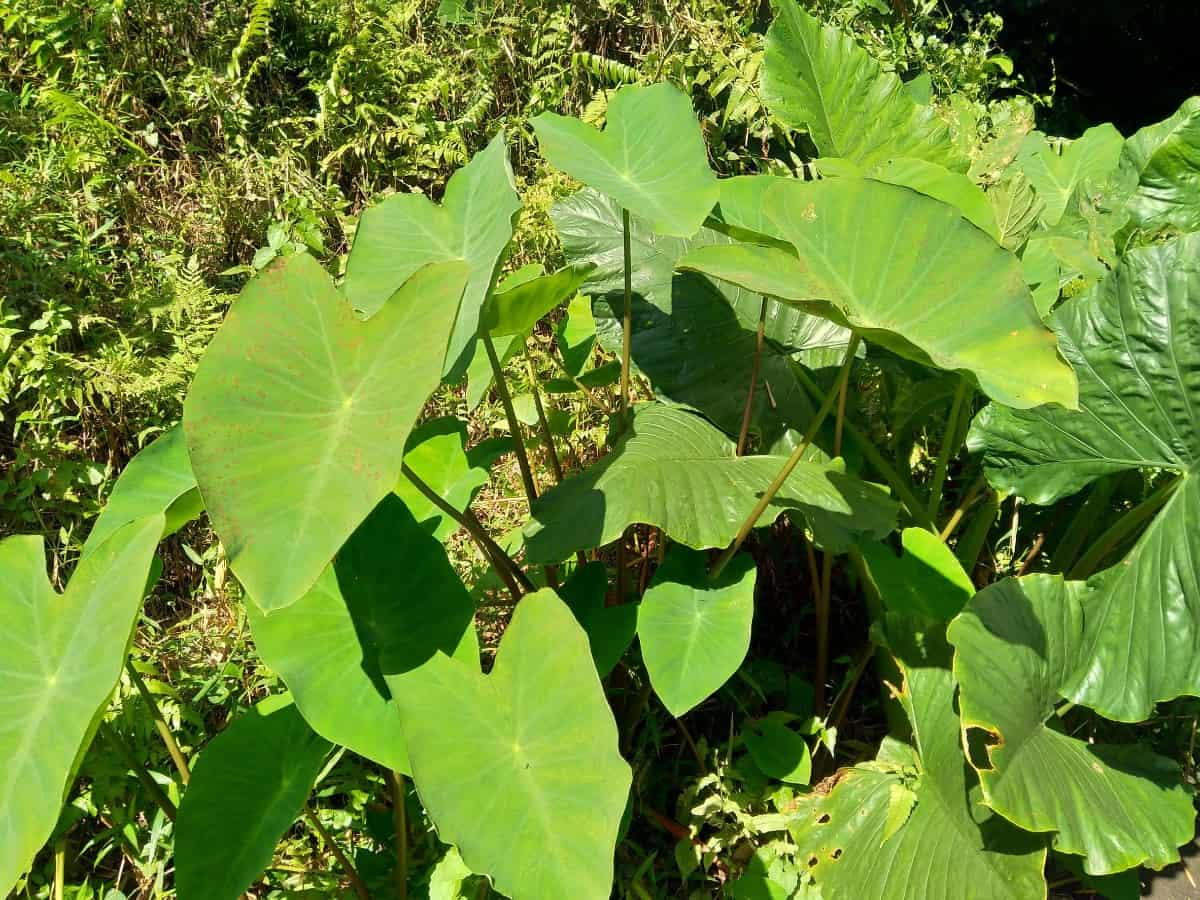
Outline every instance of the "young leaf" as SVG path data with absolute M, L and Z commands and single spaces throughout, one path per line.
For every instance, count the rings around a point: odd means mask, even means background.
M 565 267 L 552 274 L 539 276 L 504 289 L 497 290 L 487 305 L 481 318 L 481 326 L 497 337 L 514 335 L 527 336 L 540 319 L 559 305 L 575 295 L 590 273 L 592 266 Z
M 1200 511 L 1200 382 L 1193 376 L 1200 364 L 1200 234 L 1126 253 L 1119 268 L 1092 293 L 1064 303 L 1051 319 L 1064 354 L 1080 375 L 1080 411 L 1074 412 L 1049 407 L 1020 411 L 990 405 L 977 417 L 967 443 L 975 451 L 983 450 L 986 476 L 994 486 L 1038 504 L 1049 504 L 1076 492 L 1104 474 L 1147 468 L 1166 469 L 1179 477 L 1175 490 L 1122 562 L 1095 578 L 1096 594 L 1089 602 L 1085 641 L 1089 651 L 1080 656 L 1080 669 L 1063 688 L 1069 698 L 1120 721 L 1142 721 L 1157 701 L 1200 692 L 1200 537 L 1192 525 Z
M 1119 132 L 1109 123 L 1089 128 L 1079 139 L 1066 143 L 1059 152 L 1047 142 L 1043 134 L 1036 132 L 1027 136 L 1015 164 L 1028 178 L 1044 205 L 1042 220 L 1047 225 L 1052 226 L 1058 223 L 1067 207 L 1072 193 L 1085 181 L 1097 184 L 1105 182 L 1118 166 L 1124 141 Z
M 678 544 L 672 545 L 647 588 L 639 608 L 637 627 L 640 645 L 652 686 L 670 713 L 678 718 L 715 692 L 736 672 L 748 653 L 754 608 L 755 563 L 747 553 L 735 556 L 716 580 L 709 578 L 707 555 Z
M 1036 227 L 1043 208 L 1042 202 L 1023 173 L 1019 172 L 990 188 L 986 193 L 998 230 L 998 240 L 1005 248 L 1015 252 L 1023 246 L 1030 234 Z
M 1200 229 L 1200 97 L 1192 97 L 1183 103 L 1177 112 L 1162 122 L 1142 128 L 1126 141 L 1122 151 L 1121 166 L 1137 173 L 1138 187 L 1126 206 L 1137 227 L 1146 231 L 1173 228 L 1181 232 L 1191 232 Z
M 577 180 L 609 196 L 629 212 L 649 221 L 656 232 L 687 238 L 697 231 L 717 200 L 717 180 L 708 165 L 704 141 L 689 98 L 668 82 L 645 86 L 624 86 L 615 91 L 609 103 L 606 128 L 601 132 L 579 120 L 545 112 L 531 120 L 542 154 L 549 162 Z
M 314 734 L 294 707 L 283 697 L 272 697 L 245 713 L 209 742 L 201 753 L 179 808 L 175 831 L 175 884 L 180 900 L 238 900 L 271 862 L 276 843 L 300 813 L 331 745 Z
M 807 785 L 811 779 L 812 761 L 808 744 L 802 736 L 787 726 L 786 719 L 773 714 L 767 716 L 748 725 L 742 733 L 742 739 L 756 767 L 770 778 L 797 785 Z
M 1060 576 L 1038 575 L 999 582 L 980 592 L 949 628 L 948 637 L 955 647 L 954 674 L 961 687 L 960 706 L 966 740 L 977 730 L 987 735 L 986 760 L 973 758 L 987 805 L 1028 832 L 1053 832 L 1053 846 L 1061 852 L 1083 856 L 1084 871 L 1100 876 L 1143 865 L 1158 869 L 1179 859 L 1178 847 L 1193 838 L 1195 811 L 1176 764 L 1137 745 L 1103 745 L 1072 737 L 1052 726 L 1062 689 L 1085 660 L 1083 582 L 1065 582 Z
M 637 627 L 638 605 L 630 603 L 614 606 L 605 606 L 608 583 L 607 569 L 602 562 L 591 562 L 576 570 L 561 588 L 560 594 L 587 634 L 598 673 L 602 678 L 608 675 L 632 643 Z
M 470 871 L 492 875 L 497 890 L 517 900 L 557 897 L 606 900 L 612 891 L 614 846 L 631 782 L 630 768 L 619 755 L 617 728 L 590 657 L 587 637 L 567 608 L 549 589 L 522 598 L 504 635 L 490 676 L 439 654 L 417 669 L 388 678 L 406 737 L 418 792 L 442 839 L 455 844 Z
M 567 306 L 567 314 L 559 321 L 556 331 L 558 346 L 566 371 L 577 378 L 584 372 L 591 360 L 596 337 L 596 328 L 589 297 L 579 293 Z
M 246 611 L 261 660 L 282 677 L 306 721 L 319 735 L 386 767 L 411 775 L 403 734 L 385 678 L 416 667 L 440 650 L 478 668 L 478 650 L 473 626 L 474 604 L 451 565 L 440 541 L 419 524 L 397 496 L 388 495 L 359 527 L 310 591 L 297 602 L 268 616 L 249 603 Z
M 469 507 L 479 489 L 488 482 L 490 475 L 486 467 L 473 464 L 466 451 L 467 424 L 453 417 L 442 417 L 424 422 L 410 433 L 405 451 L 404 462 L 418 477 L 454 508 L 461 511 Z M 459 524 L 444 513 L 419 491 L 405 475 L 401 474 L 393 492 L 403 500 L 417 522 L 422 523 L 441 542 L 459 529 Z
M 600 546 L 616 539 L 631 524 L 652 524 L 664 529 L 676 542 L 697 549 L 725 547 L 783 465 L 785 456 L 735 456 L 733 443 L 705 420 L 682 409 L 653 404 L 636 408 L 630 425 L 611 455 L 547 491 L 533 505 L 531 522 L 525 528 L 527 558 L 536 562 L 558 562 L 576 551 Z M 797 509 L 821 529 L 825 539 L 846 547 L 852 534 L 886 535 L 894 525 L 897 507 L 881 489 L 843 473 L 840 461 L 824 464 L 800 462 L 758 524 L 767 525 L 786 509 Z
M 356 309 L 372 317 L 406 281 L 427 264 L 462 259 L 469 265 L 469 275 L 445 359 L 445 371 L 461 373 L 472 358 L 480 315 L 495 275 L 504 258 L 521 205 L 515 187 L 507 153 L 504 130 L 449 179 L 441 207 L 422 194 L 395 194 L 363 212 L 346 266 L 345 295 Z
M 300 253 L 249 282 L 204 355 L 184 405 L 184 426 L 192 466 L 211 520 L 226 549 L 232 569 L 265 613 L 287 606 L 305 593 L 345 540 L 398 481 L 405 441 L 422 406 L 439 381 L 446 343 L 468 273 L 464 262 L 434 264 L 419 271 L 368 321 L 359 321 L 316 261 Z
M 162 513 L 137 518 L 117 528 L 79 564 L 64 594 L 57 594 L 46 577 L 47 566 L 41 537 L 16 535 L 0 542 L 0 632 L 7 636 L 5 652 L 0 656 L 0 757 L 0 811 L 0 893 L 7 893 L 52 833 L 84 742 L 91 740 L 95 717 L 102 712 L 117 682 L 144 593 L 154 551 L 165 526 Z
M 863 543 L 861 551 L 888 611 L 913 615 L 947 623 L 956 616 L 975 592 L 974 586 L 951 550 L 934 533 L 922 528 L 909 528 L 902 531 L 903 556 L 898 557 L 883 543 Z

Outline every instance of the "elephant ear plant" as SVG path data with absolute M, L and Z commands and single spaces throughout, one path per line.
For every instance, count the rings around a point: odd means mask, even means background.
M 715 176 L 689 98 L 671 84 L 625 85 L 612 94 L 602 128 L 546 112 L 532 123 L 542 157 L 581 185 L 552 210 L 567 265 L 553 272 L 506 263 L 520 206 L 501 133 L 448 183 L 442 204 L 398 193 L 364 212 L 340 284 L 308 255 L 279 258 L 248 283 L 200 363 L 179 425 L 128 464 L 61 594 L 51 588 L 39 538 L 0 541 L 0 720 L 0 890 L 9 891 L 55 831 L 60 809 L 122 672 L 143 597 L 157 579 L 156 544 L 205 513 L 241 586 L 257 652 L 288 688 L 231 723 L 190 761 L 178 754 L 179 782 L 153 795 L 175 827 L 175 889 L 181 900 L 234 900 L 260 880 L 282 835 L 303 816 L 328 845 L 360 900 L 376 893 L 310 811 L 310 796 L 339 753 L 353 753 L 382 769 L 395 794 L 394 895 L 427 889 L 409 869 L 405 797 L 414 790 L 459 883 L 471 873 L 516 900 L 649 896 L 637 873 L 615 864 L 628 831 L 663 819 L 631 747 L 653 701 L 683 724 L 753 662 L 766 597 L 811 635 L 811 653 L 789 658 L 790 675 L 812 679 L 811 716 L 738 702 L 736 741 L 774 799 L 753 823 L 773 857 L 734 855 L 731 869 L 685 837 L 675 853 L 698 895 L 851 898 L 894 900 L 1040 900 L 1065 870 L 1110 897 L 1136 891 L 1138 867 L 1166 867 L 1194 835 L 1194 798 L 1176 761 L 1150 747 L 1157 705 L 1200 695 L 1200 487 L 1200 99 L 1126 140 L 1109 125 L 1070 141 L 1010 133 L 1003 164 L 980 166 L 942 117 L 843 35 L 781 0 L 762 64 L 762 98 L 811 159 L 794 175 Z M 609 449 L 587 467 L 558 449 L 550 398 L 531 377 L 535 427 L 549 467 L 535 472 L 505 364 L 525 361 L 533 330 L 555 334 L 553 389 L 610 411 Z M 513 610 L 500 635 L 476 633 L 476 600 L 454 568 L 445 543 L 460 530 L 477 545 Z M 491 535 L 471 508 L 497 457 L 515 454 L 529 515 L 519 534 Z M 507 438 L 471 444 L 464 420 L 422 415 L 438 385 L 465 381 L 468 409 L 494 388 L 509 428 Z M 875 746 L 836 741 L 861 674 L 874 659 L 890 733 Z M 834 618 L 872 624 L 836 644 L 860 647 L 848 666 L 833 651 Z

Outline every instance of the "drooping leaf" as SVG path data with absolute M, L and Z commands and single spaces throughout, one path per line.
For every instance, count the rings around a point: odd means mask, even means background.
M 80 562 L 63 595 L 57 594 L 49 582 L 42 538 L 35 536 L 12 536 L 0 542 L 0 632 L 5 636 L 0 661 L 0 827 L 0 893 L 7 893 L 52 833 L 83 745 L 90 740 L 95 718 L 104 708 L 119 677 L 140 606 L 154 552 L 165 523 L 162 513 L 141 517 L 118 527 Z
M 748 653 L 754 609 L 755 563 L 747 553 L 735 556 L 716 579 L 709 578 L 707 555 L 676 543 L 670 547 L 646 590 L 638 611 L 637 628 L 640 646 L 653 689 L 671 714 L 678 718 L 714 693 L 736 672 Z
M 977 729 L 987 733 L 986 759 L 974 760 L 987 805 L 1028 832 L 1053 832 L 1053 846 L 1061 852 L 1083 856 L 1084 870 L 1091 874 L 1111 874 L 1143 864 L 1158 869 L 1179 859 L 1178 847 L 1193 838 L 1195 810 L 1176 764 L 1137 745 L 1104 745 L 1069 736 L 1056 727 L 1055 709 L 1063 688 L 1085 660 L 1083 582 L 1066 582 L 1059 576 L 1035 575 L 999 582 L 980 592 L 950 627 L 948 635 L 955 648 L 954 674 L 960 686 L 960 706 L 965 733 Z
M 542 275 L 496 291 L 487 305 L 481 318 L 481 326 L 497 337 L 528 334 L 540 319 L 559 305 L 574 297 L 590 273 L 590 266 L 568 266 L 548 275 Z
M 632 643 L 637 626 L 638 606 L 630 603 L 613 606 L 605 606 L 608 583 L 607 569 L 602 562 L 591 562 L 576 570 L 562 586 L 560 594 L 586 632 L 598 673 L 602 678 L 608 675 Z
M 182 427 L 177 424 L 138 453 L 123 470 L 101 514 L 93 526 L 82 551 L 82 557 L 88 556 L 121 527 L 136 519 L 164 513 L 166 520 L 162 537 L 168 536 L 199 515 L 203 508 L 190 465 Z
M 257 604 L 266 612 L 286 606 L 305 594 L 341 545 L 398 480 L 406 437 L 425 401 L 438 383 L 447 339 L 468 272 L 463 262 L 440 263 L 420 270 L 368 321 L 359 321 L 315 260 L 297 254 L 250 281 L 203 356 L 185 403 L 184 424 L 191 464 L 213 526 L 224 544 L 232 569 Z
M 1077 140 L 1052 144 L 1039 131 L 1027 136 L 1015 164 L 1028 178 L 1044 205 L 1042 221 L 1051 226 L 1058 223 L 1067 207 L 1071 195 L 1086 181 L 1098 184 L 1108 179 L 1117 168 L 1121 155 L 1124 139 L 1112 125 L 1106 123 L 1089 129 Z
M 175 829 L 175 885 L 180 900 L 238 900 L 270 863 L 276 843 L 299 815 L 331 745 L 316 735 L 286 697 L 271 697 L 240 717 L 206 745 L 192 771 L 191 779 L 180 804 Z
M 368 316 L 374 315 L 414 274 L 427 264 L 462 259 L 469 264 L 469 275 L 445 358 L 445 371 L 461 373 L 472 358 L 480 316 L 490 285 L 503 260 L 521 206 L 508 159 L 503 129 L 469 163 L 450 178 L 440 207 L 423 194 L 394 194 L 363 212 L 346 266 L 345 294 L 353 306 Z
M 897 557 L 886 545 L 879 543 L 863 543 L 861 550 L 884 603 L 889 611 L 919 616 L 947 623 L 958 614 L 975 591 L 974 586 L 951 550 L 937 535 L 923 528 L 907 528 L 902 533 L 903 556 Z
M 1200 230 L 1200 97 L 1191 97 L 1173 115 L 1164 121 L 1141 129 L 1128 139 L 1123 148 L 1121 166 L 1137 173 L 1137 188 L 1126 206 L 1136 226 L 1149 232 L 1169 227 L 1185 233 Z
M 986 196 L 997 224 L 999 241 L 1007 250 L 1016 251 L 1024 244 L 1031 233 L 1037 226 L 1043 207 L 1042 203 L 1024 173 L 1018 172 L 987 190 Z
M 993 399 L 1022 408 L 1050 402 L 1076 406 L 1075 376 L 1057 355 L 1054 335 L 1040 322 L 1016 258 L 963 219 L 955 209 L 912 190 L 868 179 L 836 178 L 813 182 L 776 179 L 764 193 L 764 215 L 776 227 L 772 235 L 794 246 L 796 256 L 776 247 L 750 244 L 694 248 L 679 261 L 680 268 L 698 271 L 760 293 L 765 293 L 830 319 L 903 356 L 944 369 L 970 372 Z M 1023 361 L 1018 368 L 1009 363 L 1017 356 Z
M 823 156 L 843 157 L 865 168 L 901 156 L 926 160 L 956 170 L 965 170 L 968 162 L 955 151 L 948 129 L 933 106 L 917 104 L 898 77 L 882 70 L 877 60 L 846 35 L 802 10 L 796 0 L 780 0 L 776 17 L 768 32 L 762 78 L 762 97 L 775 116 L 791 128 L 805 128 Z
M 566 606 L 548 589 L 521 599 L 502 640 L 489 676 L 439 654 L 417 669 L 388 679 L 400 713 L 418 792 L 442 839 L 454 843 L 470 870 L 492 876 L 497 890 L 517 900 L 556 897 L 607 900 L 612 889 L 614 847 L 631 780 L 630 768 L 619 756 L 617 728 L 590 657 L 587 637 Z
M 534 503 L 531 522 L 525 528 L 527 559 L 536 562 L 557 562 L 575 552 L 613 542 L 631 523 L 660 526 L 675 542 L 697 549 L 726 547 L 785 462 L 786 456 L 735 456 L 733 443 L 704 419 L 681 409 L 654 404 L 637 407 L 628 429 L 611 455 L 547 491 Z M 897 507 L 881 489 L 844 474 L 839 460 L 825 465 L 801 461 L 758 523 L 766 526 L 786 509 L 798 510 L 819 527 L 825 540 L 844 547 L 852 534 L 883 536 L 894 526 Z
M 1045 848 L 1040 838 L 1024 834 L 976 802 L 978 788 L 965 763 L 959 741 L 959 723 L 954 704 L 954 681 L 948 667 L 950 654 L 937 628 L 927 632 L 914 629 L 915 621 L 892 616 L 887 637 L 903 679 L 900 699 L 912 728 L 912 747 L 886 737 L 877 760 L 838 771 L 831 787 L 800 798 L 800 822 L 791 829 L 801 854 L 824 897 L 890 900 L 1030 900 L 1047 896 L 1043 874 Z M 898 826 L 904 791 L 912 791 L 911 809 Z
M 531 120 L 543 156 L 553 165 L 582 183 L 606 195 L 629 212 L 649 221 L 657 232 L 685 238 L 695 234 L 717 200 L 717 180 L 708 165 L 704 141 L 689 98 L 671 84 L 665 82 L 648 86 L 623 85 L 610 96 L 605 130 L 599 131 L 579 120 L 545 112 Z
M 250 602 L 246 611 L 261 659 L 284 679 L 300 712 L 317 734 L 386 767 L 411 775 L 403 734 L 385 678 L 419 666 L 439 650 L 478 666 L 478 650 L 473 626 L 474 604 L 452 567 L 439 540 L 430 534 L 397 497 L 388 495 L 359 527 L 310 591 L 296 603 L 266 616 Z
M 1096 577 L 1097 595 L 1089 600 L 1082 668 L 1063 689 L 1074 700 L 1122 722 L 1146 719 L 1156 701 L 1200 692 L 1200 537 L 1191 524 L 1200 510 L 1200 479 L 1195 472 L 1200 453 L 1200 239 L 1196 234 L 1127 253 L 1118 269 L 1093 292 L 1062 304 L 1052 319 L 1063 352 L 1080 376 L 1080 409 L 1075 412 L 1045 407 L 1020 412 L 991 405 L 977 417 L 968 440 L 972 450 L 983 451 L 988 481 L 1005 492 L 1015 492 L 1032 503 L 1049 504 L 1074 493 L 1104 474 L 1152 467 L 1177 473 L 1177 487 L 1124 560 Z
M 761 719 L 749 724 L 742 734 L 742 739 L 756 767 L 770 778 L 792 784 L 807 785 L 811 779 L 812 761 L 808 743 L 799 733 L 788 727 L 785 717 L 774 714 L 769 714 Z
M 441 417 L 423 422 L 409 434 L 403 461 L 421 480 L 454 508 L 461 511 L 468 507 L 478 491 L 490 478 L 487 467 L 473 464 L 466 451 L 467 432 L 466 423 L 453 417 Z M 425 524 L 438 540 L 444 541 L 459 528 L 458 524 L 434 505 L 405 475 L 401 474 L 394 490 L 418 522 Z

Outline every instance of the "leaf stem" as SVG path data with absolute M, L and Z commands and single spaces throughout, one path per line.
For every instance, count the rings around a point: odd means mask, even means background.
M 175 805 L 137 759 L 132 750 L 117 731 L 107 722 L 102 720 L 98 729 L 117 751 L 119 755 L 141 783 L 154 802 L 162 811 L 169 821 L 174 822 L 178 813 Z
M 133 683 L 150 711 L 155 727 L 167 750 L 180 776 L 181 782 L 186 786 L 190 780 L 190 772 L 188 764 L 166 721 L 143 679 L 137 671 L 131 658 L 126 658 L 126 669 Z
M 816 669 L 814 687 L 814 707 L 818 716 L 825 712 L 825 685 L 828 672 L 829 642 L 829 624 L 831 611 L 832 572 L 833 554 L 825 549 L 822 560 L 821 585 L 816 604 L 816 619 L 818 631 L 817 642 Z M 840 456 L 849 377 L 841 377 L 839 383 L 833 452 L 834 457 Z
M 511 395 L 493 341 L 486 329 L 480 328 L 480 334 L 493 371 L 495 385 L 500 396 L 514 444 L 526 496 L 530 506 L 538 495 L 524 444 L 522 429 L 514 408 Z
M 406 814 L 406 793 L 404 775 L 392 769 L 389 773 L 393 803 L 393 817 L 395 837 L 396 857 L 395 877 L 398 900 L 407 900 L 408 892 L 408 828 Z
M 735 454 L 739 456 L 744 455 L 752 413 L 757 381 L 760 369 L 765 332 L 765 322 L 768 300 L 767 296 L 763 295 L 761 299 L 759 317 L 757 325 L 755 350 L 752 359 L 751 375 Z
M 929 493 L 927 513 L 930 519 L 936 521 L 942 498 L 942 493 L 950 460 L 958 451 L 960 444 L 958 439 L 959 421 L 965 403 L 968 397 L 970 386 L 966 377 L 960 376 L 955 392 L 935 466 L 935 470 Z
M 623 429 L 628 423 L 628 414 L 630 387 L 631 350 L 632 330 L 632 272 L 630 218 L 628 210 L 623 208 L 622 213 L 624 288 L 622 362 L 620 388 L 620 409 Z
M 537 385 L 537 378 L 532 358 L 526 345 L 524 352 L 531 386 L 531 390 L 543 440 L 545 444 L 548 457 L 556 479 L 556 483 L 562 483 L 564 476 L 562 466 L 555 446 L 553 436 L 543 404 L 540 392 Z
M 827 394 L 799 444 L 791 454 L 779 472 L 740 527 L 733 541 L 722 553 L 709 572 L 709 577 L 715 580 L 733 557 L 801 459 L 815 436 L 817 431 L 832 408 L 841 390 L 841 383 L 847 379 L 860 338 L 857 334 L 853 334 L 847 346 L 845 357 L 833 387 Z
M 66 842 L 64 836 L 55 843 L 54 854 L 54 875 L 53 900 L 65 900 L 65 858 Z
M 979 493 L 986 485 L 986 478 L 982 473 L 970 487 L 963 499 L 952 514 L 946 525 L 939 534 L 940 542 L 945 543 L 957 528 L 966 512 L 975 501 Z
M 321 822 L 311 807 L 305 807 L 305 818 L 319 838 L 345 872 L 355 892 L 361 900 L 370 900 L 370 895 L 366 886 L 356 868 Z
M 1184 475 L 1178 475 L 1162 484 L 1137 506 L 1118 519 L 1108 530 L 1104 532 L 1072 568 L 1066 577 L 1070 580 L 1080 580 L 1090 576 L 1110 552 L 1124 539 L 1160 509 L 1183 480 Z

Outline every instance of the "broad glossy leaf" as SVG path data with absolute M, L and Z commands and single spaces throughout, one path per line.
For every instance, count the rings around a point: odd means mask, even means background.
M 958 614 L 976 589 L 951 550 L 934 533 L 922 528 L 909 528 L 902 531 L 903 554 L 898 557 L 883 543 L 863 543 L 861 550 L 884 603 L 889 611 L 914 615 L 947 623 Z
M 1112 125 L 1106 123 L 1089 129 L 1078 139 L 1050 144 L 1039 131 L 1027 136 L 1017 157 L 1015 164 L 1028 178 L 1044 205 L 1042 219 L 1046 225 L 1055 225 L 1061 219 L 1071 197 L 1078 187 L 1086 182 L 1098 184 L 1107 180 L 1117 168 L 1120 160 L 1124 139 Z
M 1030 900 L 1047 896 L 1042 872 L 1046 853 L 1041 839 L 1022 833 L 977 803 L 978 788 L 962 754 L 948 649 L 938 632 L 913 632 L 901 616 L 889 619 L 889 644 L 903 678 L 901 701 L 912 728 L 912 747 L 886 737 L 877 760 L 839 771 L 830 791 L 817 791 L 800 801 L 801 822 L 792 828 L 800 860 L 806 861 L 824 897 L 882 900 Z M 897 808 L 906 789 L 915 795 L 915 803 L 899 827 Z
M 1058 851 L 1082 856 L 1085 871 L 1101 876 L 1144 864 L 1157 869 L 1179 859 L 1178 847 L 1193 838 L 1195 813 L 1190 792 L 1185 788 L 1177 765 L 1139 745 L 1101 745 L 1062 733 L 1054 713 L 1063 688 L 1084 660 L 1085 585 L 1045 574 L 1004 580 L 980 592 L 950 627 L 948 635 L 955 648 L 954 674 L 960 686 L 960 706 L 965 734 L 986 732 L 988 747 L 975 762 L 986 802 L 993 809 L 1028 832 L 1053 832 L 1053 845 Z
M 670 547 L 645 592 L 639 608 L 637 626 L 640 647 L 653 689 L 671 714 L 680 717 L 715 692 L 738 670 L 749 649 L 753 616 L 756 566 L 749 554 L 736 554 L 716 580 L 709 577 L 707 554 L 676 544 Z
M 955 209 L 912 190 L 868 179 L 836 178 L 813 182 L 776 179 L 764 193 L 764 211 L 779 237 L 795 247 L 795 256 L 775 247 L 747 244 L 695 248 L 678 265 L 793 303 L 861 333 L 863 337 L 918 362 L 971 373 L 992 398 L 1022 408 L 1053 401 L 1074 408 L 1076 400 L 1075 376 L 1057 355 L 1054 335 L 1041 323 L 1016 258 L 963 219 Z M 1021 358 L 1021 367 L 1010 365 L 1013 358 Z
M 462 261 L 432 265 L 420 270 L 368 321 L 359 321 L 315 259 L 297 254 L 253 279 L 236 302 L 203 357 L 184 405 L 184 425 L 191 463 L 213 526 L 224 544 L 232 569 L 257 604 L 267 612 L 287 606 L 304 594 L 356 527 L 397 483 L 408 432 L 440 376 L 444 350 L 468 271 Z
M 551 164 L 586 185 L 606 195 L 633 214 L 649 221 L 656 232 L 683 237 L 694 235 L 717 201 L 717 180 L 708 165 L 705 144 L 689 98 L 673 85 L 666 82 L 647 86 L 625 86 L 616 90 L 609 101 L 606 128 L 600 132 L 580 120 L 545 112 L 531 120 L 542 154 Z
M 478 650 L 473 627 L 474 604 L 452 567 L 439 540 L 429 534 L 397 497 L 388 495 L 354 533 L 310 591 L 297 602 L 268 616 L 247 603 L 247 615 L 261 660 L 282 677 L 304 719 L 323 737 L 386 767 L 411 774 L 403 735 L 385 677 L 415 668 L 439 651 L 478 665 Z
M 138 453 L 123 470 L 101 514 L 93 526 L 82 551 L 85 558 L 121 527 L 138 518 L 165 513 L 164 537 L 173 533 L 200 514 L 203 508 L 189 461 L 182 426 L 176 425 Z
M 780 0 L 775 20 L 768 31 L 762 77 L 762 97 L 775 116 L 791 128 L 806 128 L 822 156 L 842 157 L 862 166 L 871 166 L 899 156 L 919 158 L 957 170 L 966 170 L 968 161 L 955 151 L 948 128 L 932 106 L 918 105 L 897 76 L 883 71 L 877 61 L 848 35 L 822 23 L 801 8 L 795 0 Z
M 1137 173 L 1138 185 L 1127 206 L 1135 224 L 1146 231 L 1170 227 L 1185 232 L 1200 230 L 1200 97 L 1192 97 L 1185 102 L 1176 113 L 1162 122 L 1141 129 L 1126 141 L 1122 155 L 1122 166 Z
M 421 193 L 396 194 L 365 210 L 361 217 L 346 267 L 345 294 L 355 308 L 372 317 L 406 281 L 427 264 L 462 259 L 469 264 L 469 275 L 445 359 L 446 372 L 462 372 L 471 360 L 481 312 L 494 277 L 504 258 L 521 205 L 516 192 L 505 143 L 504 130 L 449 179 L 440 207 Z
M 0 656 L 0 802 L 0 893 L 6 894 L 52 833 L 82 746 L 90 739 L 95 717 L 105 707 L 119 676 L 141 603 L 153 554 L 165 524 L 162 513 L 138 518 L 117 528 L 80 562 L 64 594 L 57 594 L 49 582 L 42 538 L 35 536 L 12 536 L 0 542 L 0 626 L 5 648 Z
M 466 423 L 453 417 L 441 417 L 423 423 L 410 433 L 403 461 L 419 478 L 454 508 L 461 511 L 468 507 L 481 487 L 489 481 L 488 467 L 474 464 L 466 450 L 467 434 Z M 402 474 L 393 490 L 402 500 L 417 521 L 424 524 L 439 540 L 443 541 L 460 528 L 458 524 L 439 509 L 414 486 L 407 476 Z
M 590 273 L 590 266 L 568 266 L 548 275 L 540 275 L 504 289 L 498 289 L 486 306 L 481 321 L 481 327 L 487 328 L 494 336 L 527 335 L 541 318 L 561 304 L 574 297 Z
M 331 744 L 314 734 L 294 706 L 275 696 L 242 715 L 208 743 L 200 754 L 179 808 L 175 831 L 175 884 L 180 900 L 238 900 L 271 862 L 275 845 L 301 812 Z
M 632 602 L 609 607 L 605 603 L 608 586 L 607 569 L 602 562 L 590 562 L 574 572 L 562 586 L 560 594 L 586 632 L 598 673 L 602 678 L 608 675 L 632 643 L 637 628 L 638 606 Z
M 1049 504 L 1074 493 L 1104 474 L 1146 468 L 1170 470 L 1182 477 L 1174 493 L 1121 564 L 1096 576 L 1097 595 L 1089 601 L 1082 669 L 1065 689 L 1069 697 L 1121 722 L 1145 720 L 1156 701 L 1200 692 L 1200 538 L 1193 524 L 1200 509 L 1200 479 L 1195 472 L 1200 453 L 1200 237 L 1196 234 L 1127 253 L 1118 269 L 1093 292 L 1062 304 L 1051 319 L 1064 354 L 1080 375 L 1080 411 L 1074 412 L 1045 407 L 1022 412 L 989 405 L 976 419 L 968 441 L 971 449 L 983 452 L 987 477 L 994 486 L 1038 504 Z
M 399 710 L 419 794 L 442 839 L 455 844 L 469 869 L 492 876 L 497 890 L 516 900 L 556 897 L 607 900 L 612 889 L 614 846 L 631 782 L 630 768 L 619 755 L 617 728 L 591 659 L 586 635 L 564 603 L 551 590 L 542 590 L 522 598 L 502 639 L 490 676 L 440 654 L 415 670 L 388 679 Z
M 557 562 L 575 552 L 613 542 L 631 523 L 660 526 L 675 542 L 697 549 L 726 547 L 785 462 L 786 456 L 735 456 L 733 443 L 704 419 L 681 409 L 652 404 L 636 408 L 630 427 L 610 455 L 547 491 L 533 506 L 531 522 L 525 528 L 527 558 L 535 562 Z M 757 524 L 767 525 L 786 509 L 795 509 L 810 518 L 825 539 L 843 546 L 849 534 L 885 535 L 894 525 L 897 507 L 882 489 L 842 473 L 840 460 L 825 464 L 800 462 Z

